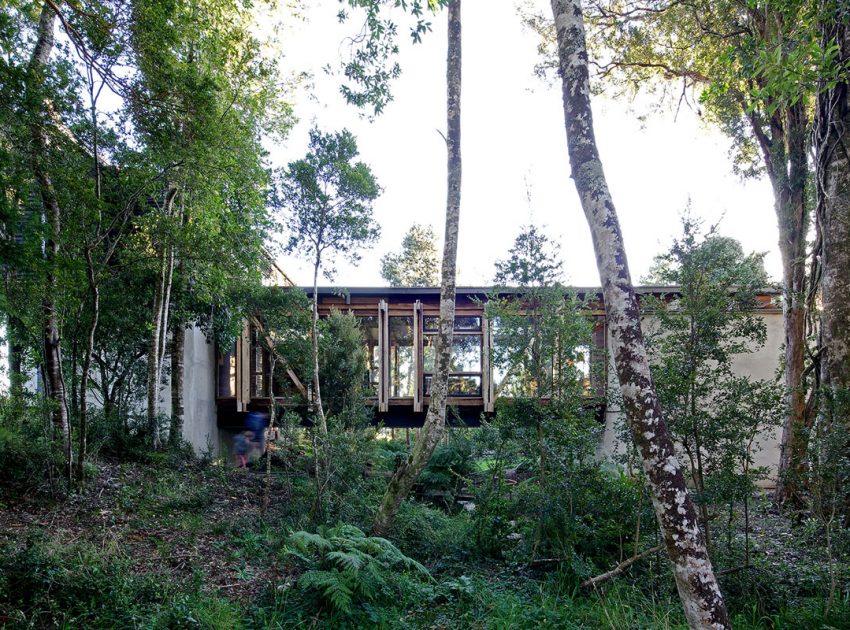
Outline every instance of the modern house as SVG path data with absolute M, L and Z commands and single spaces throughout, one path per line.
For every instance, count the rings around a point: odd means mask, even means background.
M 368 373 L 363 375 L 371 389 L 375 420 L 387 427 L 421 427 L 430 401 L 430 387 L 434 366 L 433 348 L 439 313 L 439 288 L 380 288 L 318 289 L 319 315 L 327 315 L 334 309 L 353 314 L 360 319 L 367 343 Z M 231 348 L 214 350 L 197 330 L 187 330 L 184 435 L 198 450 L 221 448 L 222 440 L 243 426 L 244 416 L 251 410 L 267 410 L 269 405 L 269 358 L 258 338 L 258 332 L 248 323 Z M 489 362 L 494 333 L 483 308 L 491 289 L 483 287 L 465 287 L 457 289 L 452 371 L 449 383 L 449 403 L 454 422 L 474 426 L 494 411 L 503 375 Z M 611 341 L 606 331 L 603 300 L 599 288 L 574 288 L 593 326 L 585 354 L 586 403 L 606 426 L 601 451 L 610 455 L 622 447 L 615 429 L 623 411 L 606 394 L 618 387 L 610 350 Z M 779 364 L 783 337 L 781 305 L 777 291 L 766 290 L 759 295 L 756 308 L 766 324 L 767 342 L 758 351 L 736 357 L 735 371 L 759 379 L 772 379 Z M 309 395 L 309 383 L 302 383 L 291 370 L 275 383 L 276 396 L 282 404 L 299 392 L 301 400 Z M 778 460 L 777 436 L 761 435 L 757 463 L 775 471 Z M 636 288 L 639 294 L 670 300 L 679 295 L 676 287 L 649 286 Z

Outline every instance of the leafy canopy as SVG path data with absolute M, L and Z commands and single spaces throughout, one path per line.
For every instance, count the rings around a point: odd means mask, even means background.
M 411 287 L 436 286 L 439 282 L 440 257 L 437 248 L 437 238 L 432 226 L 424 226 L 414 223 L 403 238 L 401 251 L 395 254 L 389 253 L 384 256 L 381 261 L 381 275 L 392 287 Z
M 331 278 L 335 272 L 333 256 L 340 253 L 355 264 L 359 259 L 361 249 L 371 246 L 378 238 L 380 229 L 372 217 L 372 204 L 382 191 L 369 166 L 355 159 L 359 154 L 355 137 L 347 130 L 334 133 L 324 133 L 315 128 L 309 132 L 310 139 L 308 153 L 304 158 L 290 163 L 286 170 L 278 174 L 278 205 L 285 213 L 284 225 L 291 233 L 285 248 L 290 252 L 296 252 L 312 260 L 317 270 L 323 266 L 326 277 Z

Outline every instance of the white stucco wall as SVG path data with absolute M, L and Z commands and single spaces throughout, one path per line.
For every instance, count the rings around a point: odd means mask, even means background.
M 784 339 L 782 313 L 777 311 L 770 311 L 760 314 L 766 325 L 767 338 L 764 346 L 754 353 L 738 355 L 733 362 L 733 367 L 736 374 L 749 376 L 755 379 L 773 379 L 782 357 L 782 346 Z M 779 460 L 779 450 L 780 430 L 773 430 L 760 434 L 757 438 L 758 448 L 754 454 L 755 465 L 767 467 L 770 471 L 769 477 L 761 485 L 773 488 Z M 602 454 L 608 458 L 624 451 L 624 446 L 618 435 L 618 428 L 625 420 L 624 414 L 614 395 L 606 411 L 605 426 L 601 448 Z M 608 391 L 617 393 L 619 386 L 613 361 L 613 350 L 610 331 L 605 339 L 609 357 L 608 376 Z
M 209 453 L 214 456 L 219 456 L 221 449 L 221 439 L 217 425 L 217 413 L 215 395 L 216 358 L 213 344 L 208 343 L 202 331 L 194 326 L 185 331 L 184 350 L 184 370 L 183 393 L 184 416 L 183 421 L 183 437 L 198 455 Z M 170 417 L 171 409 L 171 394 L 170 373 L 167 373 L 159 390 L 159 412 Z M 167 356 L 164 369 L 169 371 L 170 363 Z

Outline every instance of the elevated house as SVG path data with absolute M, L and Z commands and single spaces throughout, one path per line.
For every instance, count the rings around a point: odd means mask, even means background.
M 429 405 L 439 305 L 438 288 L 380 288 L 318 289 L 319 314 L 326 315 L 334 309 L 355 314 L 360 320 L 366 338 L 368 369 L 363 376 L 370 389 L 375 421 L 387 427 L 421 427 Z M 199 452 L 223 453 L 234 432 L 241 429 L 248 411 L 269 409 L 270 361 L 255 329 L 248 322 L 230 348 L 214 348 L 198 329 L 187 329 L 184 350 L 184 437 Z M 489 362 L 494 332 L 483 307 L 491 290 L 485 287 L 462 287 L 457 290 L 453 365 L 449 385 L 450 424 L 475 426 L 494 411 L 505 376 Z M 611 340 L 606 328 L 602 296 L 599 288 L 574 288 L 593 324 L 584 355 L 585 402 L 605 428 L 599 452 L 610 456 L 624 448 L 618 428 L 624 416 L 613 395 L 618 387 L 612 357 Z M 783 329 L 779 291 L 765 289 L 758 297 L 755 308 L 765 324 L 767 333 L 765 345 L 753 353 L 737 355 L 734 362 L 734 372 L 758 379 L 773 379 L 782 359 Z M 276 375 L 275 390 L 277 403 L 296 406 L 309 398 L 310 383 L 302 383 L 294 372 L 283 369 Z M 776 471 L 779 457 L 778 435 L 766 434 L 757 437 L 761 448 L 756 454 L 756 465 Z M 639 295 L 671 300 L 678 298 L 678 287 L 646 286 L 636 288 Z M 160 410 L 167 415 L 170 410 L 170 387 L 166 381 L 160 391 Z M 645 321 L 652 322 L 652 314 L 645 312 Z
M 360 321 L 366 338 L 368 370 L 364 377 L 370 388 L 375 420 L 387 427 L 419 427 L 423 423 L 430 400 L 430 387 L 434 365 L 434 345 L 439 315 L 439 288 L 381 288 L 317 289 L 320 315 L 328 315 L 332 309 L 353 313 Z M 450 422 L 474 426 L 493 412 L 504 376 L 489 362 L 494 333 L 483 308 L 491 289 L 483 287 L 465 287 L 457 289 L 452 372 L 449 383 Z M 214 378 L 216 427 L 224 434 L 240 429 L 247 411 L 269 409 L 269 358 L 252 326 L 248 323 L 231 348 L 217 349 L 214 370 L 204 378 Z M 616 428 L 623 411 L 605 395 L 618 387 L 610 350 L 611 343 L 606 329 L 602 296 L 599 288 L 574 288 L 593 323 L 585 354 L 585 403 L 606 427 L 601 450 L 610 455 L 622 448 Z M 772 379 L 781 357 L 782 317 L 777 291 L 766 290 L 758 296 L 756 308 L 767 326 L 767 341 L 759 351 L 737 357 L 735 368 L 738 373 L 761 379 Z M 302 400 L 309 395 L 309 383 L 302 383 L 291 370 L 283 380 L 276 381 L 275 392 L 280 392 L 278 403 L 286 403 L 291 393 L 300 392 Z M 776 435 L 759 436 L 763 447 L 757 455 L 757 464 L 775 470 L 779 458 Z M 648 286 L 636 288 L 638 293 L 668 300 L 678 297 L 677 287 Z M 185 417 L 188 432 L 193 419 Z

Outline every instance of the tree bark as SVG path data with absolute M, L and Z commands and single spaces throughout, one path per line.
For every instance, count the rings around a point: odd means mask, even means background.
M 88 328 L 79 387 L 79 450 L 77 458 L 76 479 L 81 484 L 84 480 L 84 463 L 87 453 L 88 405 L 87 396 L 90 372 L 97 328 L 99 320 L 100 294 L 92 254 L 91 248 L 86 246 L 85 253 L 87 275 L 91 297 L 91 320 Z
M 178 445 L 183 434 L 184 400 L 183 396 L 184 386 L 184 351 L 186 327 L 175 318 L 172 333 L 170 352 L 171 358 L 171 414 L 169 432 L 169 443 L 172 447 Z
M 27 87 L 29 104 L 33 121 L 30 126 L 33 151 L 31 159 L 34 177 L 37 183 L 45 217 L 49 230 L 45 245 L 47 267 L 44 296 L 42 302 L 43 324 L 42 337 L 44 357 L 45 386 L 54 406 L 51 415 L 54 428 L 62 437 L 66 479 L 71 480 L 73 454 L 69 416 L 64 379 L 62 373 L 62 355 L 56 299 L 58 288 L 55 269 L 60 250 L 61 224 L 62 215 L 57 195 L 47 166 L 49 145 L 45 127 L 37 119 L 37 113 L 45 107 L 41 91 L 44 84 L 44 71 L 53 48 L 56 13 L 46 2 L 42 7 L 37 32 L 37 39 L 28 68 Z
M 313 398 L 312 402 L 314 409 L 319 421 L 319 427 L 324 437 L 327 437 L 328 433 L 327 423 L 321 396 L 319 368 L 318 301 L 317 287 L 320 264 L 320 254 L 317 255 L 314 267 L 313 286 L 312 319 L 311 335 L 313 367 Z
M 435 371 L 432 381 L 430 402 L 424 425 L 406 462 L 397 469 L 389 484 L 372 526 L 373 535 L 384 535 L 390 528 L 401 503 L 409 494 L 415 481 L 429 460 L 445 429 L 449 374 L 451 364 L 455 308 L 456 264 L 461 188 L 461 121 L 460 117 L 461 73 L 461 0 L 449 0 L 448 7 L 447 103 L 447 206 L 441 286 L 439 331 L 435 345 Z
M 153 448 L 158 449 L 162 443 L 157 424 L 158 406 L 158 394 L 167 328 L 172 273 L 173 269 L 173 246 L 169 243 L 164 243 L 160 252 L 158 276 L 156 280 L 152 318 L 152 332 L 149 340 L 147 364 L 148 368 L 147 381 L 147 420 Z M 170 218 L 177 191 L 176 187 L 171 186 L 166 192 L 163 205 L 163 211 L 166 219 Z
M 683 474 L 676 457 L 673 444 L 663 419 L 650 372 L 640 324 L 639 306 L 632 284 L 617 216 L 598 153 L 593 128 L 584 22 L 580 0 L 552 0 L 559 55 L 559 69 L 563 86 L 563 103 L 572 176 L 591 231 L 603 292 L 607 323 L 612 336 L 616 369 L 633 438 L 640 453 L 652 495 L 654 508 L 673 568 L 673 573 L 690 628 L 720 629 L 730 628 L 727 612 L 707 553 L 694 506 L 687 491 Z
M 850 334 L 850 83 L 845 72 L 841 80 L 831 87 L 823 86 L 817 101 L 814 140 L 817 181 L 817 216 L 822 237 L 820 290 L 822 303 L 820 328 L 821 342 L 820 381 L 822 394 L 818 414 L 819 434 L 818 457 L 837 493 L 832 498 L 832 514 L 836 509 L 842 513 L 845 523 L 850 523 L 850 492 L 841 480 L 850 464 Z M 840 48 L 836 65 L 850 61 L 850 17 L 845 6 L 834 0 L 822 0 L 820 21 L 821 45 L 827 47 L 834 43 Z
M 834 88 L 822 92 L 818 98 L 815 129 L 815 147 L 818 181 L 817 195 L 818 213 L 823 241 L 821 259 L 821 287 L 822 306 L 821 325 L 824 350 L 821 356 L 821 384 L 836 393 L 850 388 L 850 81 L 845 76 Z M 822 37 L 826 46 L 831 40 L 839 45 L 839 62 L 846 63 L 850 57 L 850 28 L 845 8 L 843 19 L 839 12 L 839 3 L 827 1 L 823 3 L 828 12 L 822 21 Z
M 783 319 L 785 350 L 784 360 L 785 400 L 786 409 L 780 446 L 780 458 L 775 498 L 779 502 L 798 500 L 801 469 L 807 448 L 804 374 L 806 333 L 806 235 L 809 215 L 805 191 L 808 169 L 806 151 L 808 120 L 803 103 L 798 103 L 773 116 L 770 127 L 770 139 L 763 138 L 762 151 L 773 192 L 780 237 L 779 242 L 783 271 Z

